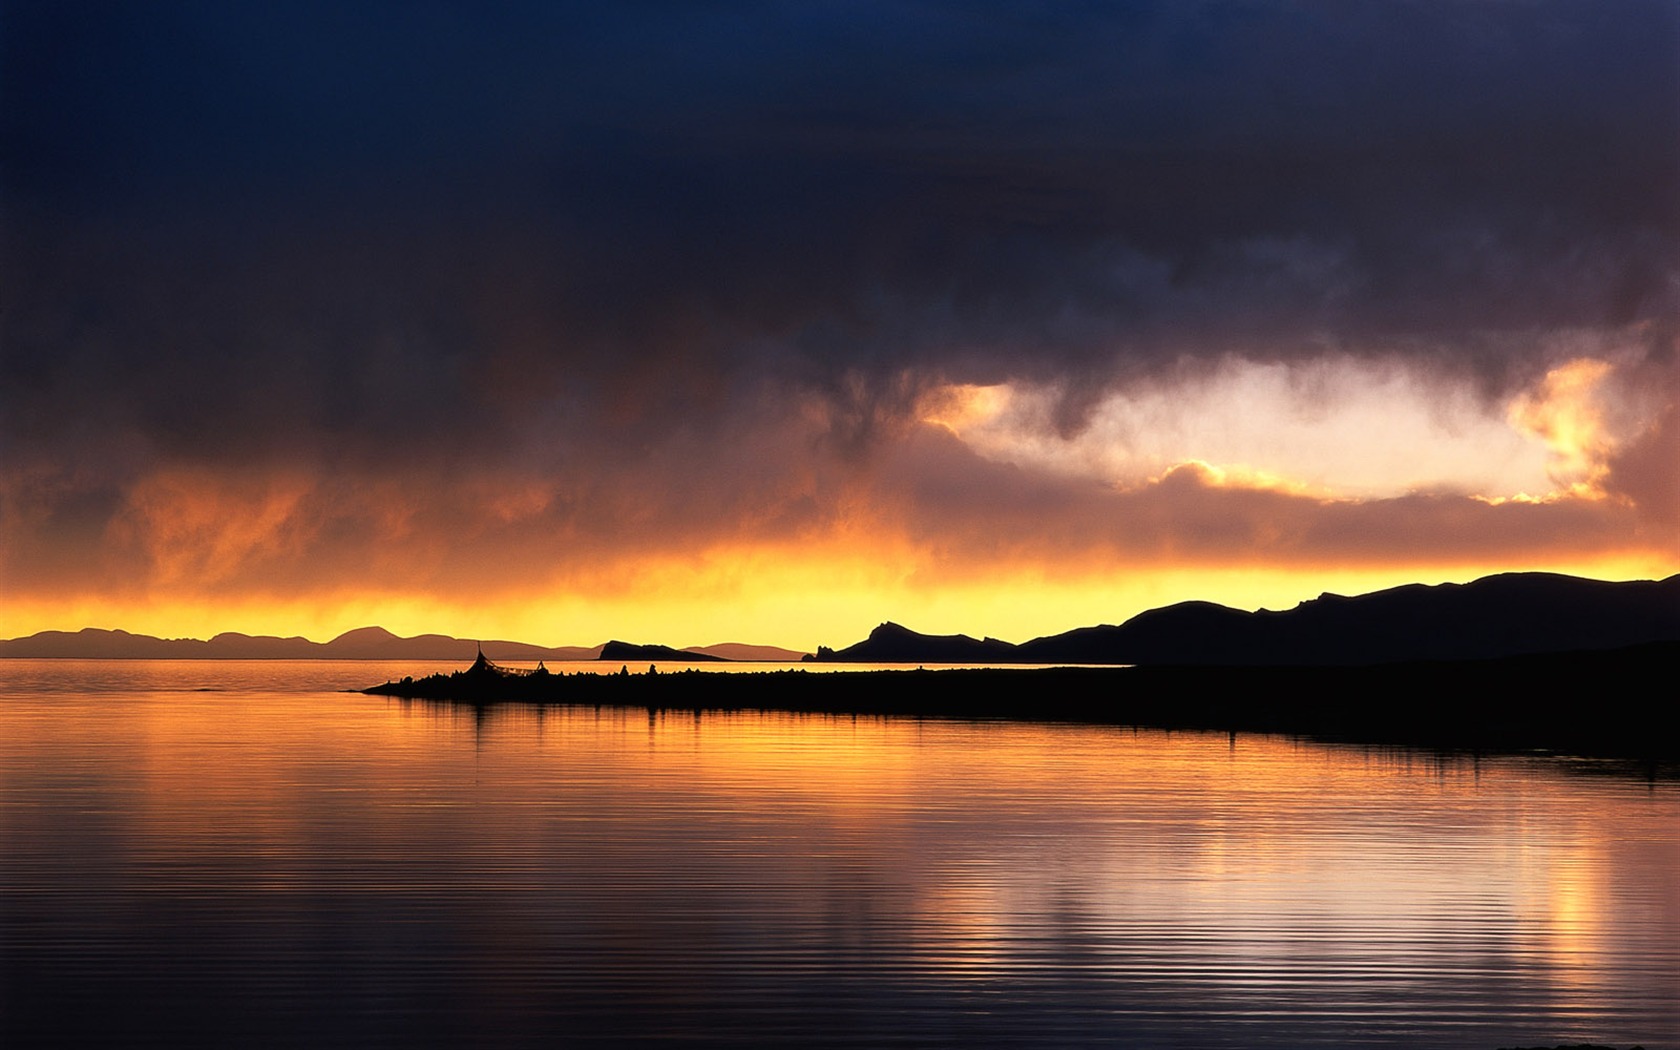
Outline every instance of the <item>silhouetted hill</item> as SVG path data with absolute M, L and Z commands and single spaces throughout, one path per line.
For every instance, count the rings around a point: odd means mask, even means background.
M 118 630 L 88 628 L 77 632 L 47 631 L 17 639 L 0 640 L 0 658 L 145 659 L 339 659 L 472 661 L 478 650 L 478 641 L 437 634 L 401 637 L 381 627 L 371 626 L 350 630 L 323 644 L 300 637 L 253 636 L 227 631 L 208 639 L 165 639 Z M 615 641 L 618 648 L 612 659 L 688 661 L 727 660 L 798 661 L 803 653 L 772 646 L 726 643 L 680 650 L 665 646 L 637 646 Z M 489 640 L 482 642 L 482 650 L 490 659 L 503 662 L 586 661 L 600 658 L 605 646 L 546 647 L 517 641 Z
M 0 657 L 74 658 L 187 659 L 211 655 L 208 642 L 192 639 L 164 639 L 117 630 L 88 628 L 77 632 L 45 631 L 30 636 L 0 642 Z M 305 641 L 300 639 L 274 639 L 278 642 Z
M 728 662 L 725 657 L 689 650 L 681 650 L 659 644 L 637 644 L 614 640 L 603 645 L 597 659 L 604 661 L 611 660 L 628 660 L 632 661 L 661 660 L 680 662 Z
M 920 635 L 894 624 L 883 624 L 864 641 L 834 652 L 821 650 L 817 659 L 850 662 L 991 662 L 1250 666 L 1359 665 L 1401 661 L 1485 659 L 1536 653 L 1598 650 L 1680 639 L 1680 574 L 1661 581 L 1604 582 L 1548 573 L 1511 573 L 1483 578 L 1468 584 L 1408 585 L 1354 597 L 1326 594 L 1285 611 L 1246 612 L 1206 602 L 1186 602 L 1142 613 L 1118 626 L 1087 627 L 1015 645 L 993 639 Z
M 886 622 L 875 628 L 866 640 L 836 652 L 820 650 L 817 659 L 846 662 L 965 663 L 1011 662 L 1018 659 L 1014 654 L 1017 647 L 1007 642 L 990 638 L 979 640 L 962 634 L 942 636 L 923 635 L 892 622 Z

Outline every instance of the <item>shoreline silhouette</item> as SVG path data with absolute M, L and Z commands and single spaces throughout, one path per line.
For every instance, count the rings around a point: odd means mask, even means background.
M 1482 752 L 1540 751 L 1669 763 L 1680 761 L 1680 707 L 1664 688 L 1680 658 L 1680 642 L 1670 641 L 1605 651 L 1556 653 L 1471 661 L 1425 661 L 1363 666 L 1175 666 L 929 669 L 850 671 L 782 670 L 723 674 L 697 670 L 630 674 L 627 664 L 616 671 L 561 673 L 504 669 L 481 656 L 468 670 L 400 680 L 358 690 L 370 695 L 480 705 L 519 703 L 645 707 L 651 710 L 713 711 L 754 710 L 853 715 L 1058 721 L 1175 729 L 1289 734 L 1338 741 Z

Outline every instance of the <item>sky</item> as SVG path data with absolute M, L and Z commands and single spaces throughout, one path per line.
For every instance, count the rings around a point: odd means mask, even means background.
M 0 637 L 93 626 L 196 638 L 226 630 L 326 638 L 359 625 L 541 642 L 850 644 L 880 621 L 1020 641 L 1190 598 L 1277 609 L 1317 595 L 1529 569 L 1648 579 L 1680 568 L 1680 0 L 1384 0 L 1116 3 L 294 3 L 2 1 L 0 21 Z

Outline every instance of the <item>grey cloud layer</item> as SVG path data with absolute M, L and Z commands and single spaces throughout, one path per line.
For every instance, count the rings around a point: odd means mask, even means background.
M 600 5 L 306 4 L 255 12 L 220 4 L 9 4 L 0 31 L 6 239 L 0 250 L 0 436 L 10 468 L 80 493 L 84 514 L 157 463 L 298 464 L 355 477 L 401 464 L 446 475 L 486 464 L 573 474 L 637 466 L 745 477 L 744 448 L 805 434 L 799 454 L 848 462 L 899 433 L 920 391 L 940 381 L 1066 380 L 1065 428 L 1106 382 L 1221 355 L 1389 354 L 1477 377 L 1492 391 L 1540 369 L 1532 334 L 1559 327 L 1640 332 L 1652 361 L 1673 359 L 1680 287 L 1680 6 L 1672 2 L 1466 2 L 1065 4 L 1041 14 L 1004 5 Z

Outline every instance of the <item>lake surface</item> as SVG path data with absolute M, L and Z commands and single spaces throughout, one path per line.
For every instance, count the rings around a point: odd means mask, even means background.
M 1680 786 L 1595 764 L 1543 758 L 1463 758 L 1242 736 L 1089 727 L 761 714 L 651 714 L 638 708 L 462 708 L 336 692 L 437 667 L 380 663 L 0 661 L 0 1046 L 725 1046 L 1498 1047 L 1583 1042 L 1680 1048 Z

